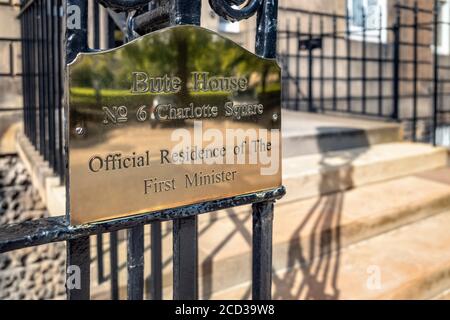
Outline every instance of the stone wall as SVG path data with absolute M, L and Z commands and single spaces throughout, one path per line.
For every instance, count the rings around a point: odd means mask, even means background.
M 65 243 L 57 243 L 0 254 L 0 300 L 7 299 L 60 299 L 65 297 L 64 279 L 65 261 Z M 47 216 L 46 210 L 36 190 L 31 184 L 30 178 L 23 164 L 17 156 L 2 156 L 0 160 L 0 225 L 21 222 Z

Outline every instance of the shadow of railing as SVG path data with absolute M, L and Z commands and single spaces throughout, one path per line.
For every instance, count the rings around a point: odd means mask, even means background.
M 339 152 L 339 160 L 336 162 L 336 152 L 330 151 L 329 143 L 322 145 L 318 139 L 318 145 L 321 155 L 320 165 L 321 179 L 318 187 L 320 195 L 311 207 L 291 237 L 288 252 L 287 270 L 281 275 L 274 272 L 273 279 L 274 292 L 273 299 L 289 299 L 293 300 L 304 299 L 334 300 L 339 299 L 340 292 L 338 281 L 341 259 L 342 240 L 341 235 L 341 227 L 345 197 L 345 190 L 353 186 L 353 162 L 366 152 L 369 142 L 364 132 L 361 130 L 358 146 L 350 152 Z M 318 132 L 329 131 L 332 127 L 318 128 Z M 295 192 L 295 190 L 288 190 L 288 192 Z

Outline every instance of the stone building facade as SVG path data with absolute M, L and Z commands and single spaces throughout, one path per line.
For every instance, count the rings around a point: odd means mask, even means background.
M 0 225 L 11 224 L 44 217 L 48 215 L 47 211 L 37 191 L 33 186 L 29 175 L 24 165 L 15 152 L 15 135 L 21 127 L 22 113 L 21 109 L 23 104 L 22 99 L 21 57 L 20 42 L 16 41 L 20 36 L 20 27 L 19 20 L 15 18 L 19 12 L 18 0 L 1 0 L 0 5 L 0 38 L 8 40 L 0 41 L 0 185 Z M 57 243 L 0 254 L 0 300 L 7 299 L 56 299 L 65 297 L 64 279 L 65 261 L 65 243 Z

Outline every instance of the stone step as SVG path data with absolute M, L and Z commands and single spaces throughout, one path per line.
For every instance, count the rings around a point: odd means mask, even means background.
M 450 208 L 450 169 L 446 168 L 400 178 L 347 191 L 304 200 L 278 203 L 276 207 L 273 234 L 273 266 L 275 270 L 282 270 L 296 266 L 300 262 L 311 261 L 332 251 L 338 251 L 347 246 L 430 216 Z M 235 214 L 232 209 L 220 213 L 225 219 L 211 219 L 211 215 L 202 215 L 199 219 L 199 277 L 200 297 L 209 298 L 216 292 L 247 282 L 251 277 L 251 247 L 252 221 L 250 211 L 248 207 L 243 213 Z M 164 268 L 164 285 L 166 289 L 167 298 L 171 298 L 172 273 L 171 264 L 167 263 Z M 171 261 L 171 234 L 167 233 L 163 240 L 164 261 Z M 121 270 L 121 283 L 126 284 L 126 267 Z M 121 256 L 127 256 L 124 251 Z
M 400 124 L 335 116 L 283 110 L 282 119 L 283 149 L 283 157 L 289 157 L 349 149 L 350 148 L 363 148 L 378 144 L 401 141 L 403 134 Z
M 446 289 L 450 287 L 450 234 L 447 229 L 450 224 L 450 210 L 422 220 L 330 254 L 320 256 L 313 260 L 296 267 L 277 272 L 273 276 L 273 299 L 333 299 L 348 300 L 359 299 L 363 300 L 382 299 L 448 299 L 449 295 Z M 231 289 L 214 294 L 211 298 L 216 299 L 236 299 L 249 298 L 250 282 Z
M 443 148 L 436 148 L 426 144 L 399 142 L 376 145 L 366 148 L 360 148 L 295 157 L 283 160 L 283 182 L 287 190 L 287 196 L 281 201 L 290 201 L 344 190 L 408 175 L 447 166 L 447 150 Z
M 348 191 L 305 200 L 277 204 L 273 232 L 273 266 L 275 270 L 282 270 L 294 266 L 300 261 L 309 261 L 330 251 L 337 251 L 347 246 L 419 220 L 450 208 L 450 168 L 438 170 L 370 185 Z M 203 291 L 205 297 L 232 284 L 238 284 L 250 279 L 251 273 L 251 214 L 232 216 L 209 226 L 201 226 L 206 231 L 200 235 L 200 260 L 203 267 L 199 274 L 203 276 L 203 282 L 210 286 Z M 448 181 L 443 178 L 448 176 Z
M 446 167 L 448 159 L 447 148 L 438 148 L 425 144 L 401 142 L 376 145 L 366 148 L 354 149 L 288 158 L 283 160 L 283 183 L 287 190 L 286 195 L 278 204 L 306 199 L 375 183 L 389 180 L 417 173 Z M 229 211 L 216 213 L 211 215 L 214 220 L 229 216 Z M 249 210 L 243 208 L 236 208 L 231 211 L 237 214 L 245 213 Z

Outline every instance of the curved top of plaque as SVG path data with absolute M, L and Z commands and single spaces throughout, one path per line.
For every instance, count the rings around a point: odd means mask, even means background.
M 276 62 L 276 59 L 267 58 L 259 56 L 232 40 L 216 32 L 206 28 L 194 25 L 178 25 L 165 28 L 146 34 L 120 46 L 114 48 L 90 52 L 82 52 L 78 53 L 75 59 L 67 65 L 70 66 L 76 64 L 83 56 L 98 55 L 122 50 L 129 47 L 138 47 L 146 44 L 154 39 L 161 39 L 165 38 L 167 39 L 171 38 L 178 39 L 184 35 L 192 37 L 189 42 L 193 45 L 204 45 L 206 41 L 211 41 L 212 43 L 223 42 L 227 43 L 228 46 L 233 46 L 237 49 L 241 50 L 246 53 L 262 60 Z

